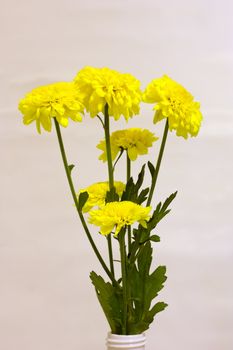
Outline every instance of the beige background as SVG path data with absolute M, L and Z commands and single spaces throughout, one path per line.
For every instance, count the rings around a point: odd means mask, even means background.
M 0 156 L 1 160 L 0 233 L 0 350 L 52 350 L 103 349 L 108 326 L 98 304 L 88 276 L 92 269 L 100 271 L 98 263 L 79 224 L 69 193 L 54 132 L 36 135 L 35 126 L 23 127 L 17 108 L 18 99 L 35 86 L 61 80 L 71 80 L 79 69 L 86 65 L 105 66 L 134 74 L 142 81 L 143 88 L 153 78 L 166 73 L 186 86 L 201 102 L 205 119 L 199 138 L 187 141 L 170 134 L 157 189 L 155 203 L 178 188 L 179 194 L 173 205 L 173 212 L 158 228 L 163 241 L 156 246 L 155 261 L 168 266 L 168 280 L 160 298 L 168 302 L 169 308 L 159 316 L 147 333 L 147 350 L 232 350 L 233 346 L 233 284 L 232 191 L 233 109 L 232 87 L 233 75 L 233 3 L 229 0 L 128 1 L 86 0 L 40 0 L 1 0 L 1 49 Z M 76 185 L 85 186 L 106 176 L 106 169 L 97 159 L 98 151 L 94 148 L 103 134 L 97 120 L 87 117 L 82 125 L 71 124 L 64 134 L 70 161 L 78 164 L 74 173 Z M 130 125 L 152 128 L 159 136 L 162 129 L 153 127 L 150 106 L 143 106 L 141 117 L 135 117 Z M 105 250 L 105 240 L 97 235 L 98 245 Z M 124 175 L 119 170 L 118 179 Z M 120 127 L 114 124 L 113 129 Z

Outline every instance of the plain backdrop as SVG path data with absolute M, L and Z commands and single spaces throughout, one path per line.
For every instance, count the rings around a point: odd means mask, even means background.
M 166 198 L 172 191 L 179 190 L 178 195 L 172 206 L 172 212 L 157 229 L 161 239 L 154 252 L 155 264 L 167 264 L 168 279 L 159 299 L 167 302 L 170 306 L 157 317 L 147 334 L 147 350 L 233 350 L 233 272 L 232 202 L 233 100 L 232 93 L 233 67 L 233 2 L 229 0 L 117 0 L 20 0 L 1 0 L 0 23 L 1 48 L 0 85 L 0 256 L 0 350 L 101 350 L 105 348 L 105 337 L 109 329 L 89 279 L 91 269 L 101 272 L 98 262 L 89 245 L 76 215 L 61 162 L 55 132 L 37 135 L 34 124 L 26 128 L 17 109 L 19 99 L 34 87 L 58 81 L 71 81 L 78 70 L 87 65 L 99 67 L 105 66 L 135 75 L 142 83 L 143 88 L 153 79 L 166 73 L 186 87 L 201 103 L 204 120 L 199 136 L 186 141 L 170 132 L 153 204 Z M 105 180 L 107 175 L 106 167 L 97 159 L 99 154 L 95 146 L 103 136 L 99 121 L 86 116 L 82 124 L 71 123 L 63 132 L 70 162 L 77 164 L 73 174 L 77 189 L 97 181 Z M 143 105 L 141 115 L 129 122 L 128 126 L 148 127 L 161 137 L 162 125 L 153 126 L 151 105 Z M 141 157 L 139 163 L 133 167 L 135 172 L 144 161 L 155 160 L 157 148 L 147 156 Z M 98 246 L 106 256 L 106 240 L 95 233 Z M 112 130 L 127 126 L 123 119 L 117 124 L 113 122 Z M 118 179 L 124 179 L 122 162 L 117 174 Z

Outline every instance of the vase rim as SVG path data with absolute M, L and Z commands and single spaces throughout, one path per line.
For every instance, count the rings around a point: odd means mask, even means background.
M 125 349 L 130 350 L 145 350 L 146 338 L 145 333 L 129 335 L 114 334 L 108 331 L 108 335 L 106 341 L 107 349 L 110 350 L 121 350 Z
M 125 338 L 129 339 L 130 337 L 133 338 L 145 338 L 145 334 L 144 332 L 137 334 L 121 335 L 123 334 L 115 334 L 110 331 L 109 333 L 108 331 L 108 336 L 111 336 L 113 338 L 120 338 L 124 339 Z

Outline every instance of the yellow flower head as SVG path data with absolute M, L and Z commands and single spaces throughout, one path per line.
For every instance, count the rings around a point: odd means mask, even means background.
M 99 207 L 103 207 L 105 204 L 106 195 L 109 190 L 109 183 L 107 182 L 100 182 L 93 184 L 86 188 L 80 190 L 80 193 L 84 192 L 88 192 L 89 197 L 83 208 L 83 212 L 87 212 L 91 209 L 96 206 Z M 125 188 L 125 184 L 119 181 L 114 181 L 114 186 L 118 195 L 121 196 Z
M 168 118 L 169 127 L 170 131 L 176 130 L 176 136 L 182 136 L 187 139 L 188 135 L 193 136 L 197 136 L 202 120 L 202 115 L 200 111 L 200 104 L 194 101 L 193 97 L 184 87 L 165 75 L 163 77 L 152 81 L 147 87 L 143 96 L 143 100 L 148 103 L 157 103 L 153 109 L 155 110 L 154 123 L 155 123 L 165 118 Z
M 108 68 L 104 68 L 84 67 L 77 75 L 74 80 L 79 93 L 83 98 L 85 107 L 92 117 L 94 117 L 100 112 L 104 112 L 105 105 L 108 104 L 108 109 L 109 115 L 114 117 L 115 121 L 119 119 L 122 114 L 127 120 L 134 115 L 139 114 L 139 104 L 141 100 L 140 82 L 136 78 L 129 74 L 123 74 Z
M 150 218 L 149 213 L 152 207 L 143 207 L 140 205 L 130 201 L 124 201 L 120 202 L 112 202 L 108 203 L 100 209 L 96 210 L 91 210 L 90 213 L 89 222 L 95 225 L 100 227 L 100 233 L 104 235 L 109 235 L 115 228 L 115 235 L 117 235 L 122 228 L 128 225 L 131 225 L 137 222 L 141 224 L 144 227 L 146 227 L 146 223 Z
M 41 130 L 41 125 L 47 131 L 51 131 L 52 123 L 51 119 L 55 117 L 59 124 L 65 127 L 68 125 L 68 118 L 70 118 L 74 121 L 79 122 L 82 120 L 82 115 L 84 108 L 73 82 L 60 82 L 52 84 L 46 86 L 42 86 L 34 89 L 25 96 L 19 103 L 19 109 L 23 115 L 23 122 L 27 125 L 36 120 L 37 129 L 40 134 Z
M 139 155 L 143 155 L 148 153 L 148 148 L 152 146 L 153 142 L 157 140 L 158 138 L 154 136 L 155 135 L 146 129 L 136 128 L 128 128 L 130 129 L 119 130 L 112 133 L 110 139 L 112 155 L 113 161 L 117 157 L 118 153 L 122 150 L 126 150 L 129 157 L 132 161 L 136 160 Z M 105 161 L 107 160 L 105 140 L 102 140 L 96 147 L 104 152 L 99 156 L 99 159 Z

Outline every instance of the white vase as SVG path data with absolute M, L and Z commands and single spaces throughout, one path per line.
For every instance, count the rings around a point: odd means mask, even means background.
M 125 350 L 129 349 L 132 350 L 145 350 L 145 345 L 146 341 L 144 333 L 135 335 L 120 335 L 109 333 L 108 332 L 107 341 L 106 339 L 107 350 L 121 350 L 125 349 Z

